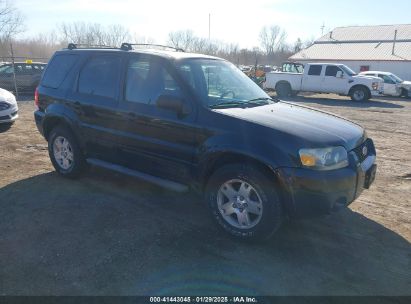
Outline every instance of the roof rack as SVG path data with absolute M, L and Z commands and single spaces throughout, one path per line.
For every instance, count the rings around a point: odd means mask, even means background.
M 174 50 L 178 52 L 185 52 L 184 49 L 170 46 L 155 44 L 150 44 L 132 43 L 122 43 L 121 47 L 119 48 L 122 50 L 128 51 L 133 49 L 133 46 L 145 46 L 156 47 L 164 49 L 170 49 Z
M 69 43 L 67 48 L 70 50 L 81 48 L 96 49 L 118 49 L 118 48 L 111 46 L 103 45 L 99 45 L 81 44 Z

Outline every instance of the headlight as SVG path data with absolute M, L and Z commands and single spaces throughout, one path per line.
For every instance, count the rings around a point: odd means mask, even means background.
M 0 111 L 6 110 L 9 109 L 11 105 L 8 103 L 0 101 Z
M 319 170 L 330 170 L 342 168 L 348 166 L 348 158 L 346 149 L 340 146 L 339 147 L 335 147 L 312 149 L 300 149 L 299 154 L 302 165 L 309 168 Z

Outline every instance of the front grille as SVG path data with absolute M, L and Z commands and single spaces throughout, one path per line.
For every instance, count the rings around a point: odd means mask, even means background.
M 0 116 L 0 121 L 3 120 L 9 120 L 10 118 L 8 115 L 6 116 Z
M 375 148 L 372 140 L 368 138 L 368 139 L 359 146 L 355 148 L 352 150 L 356 155 L 359 160 L 360 164 L 361 163 L 370 155 L 375 155 Z M 364 152 L 364 147 L 366 147 L 367 152 L 366 154 L 362 153 Z

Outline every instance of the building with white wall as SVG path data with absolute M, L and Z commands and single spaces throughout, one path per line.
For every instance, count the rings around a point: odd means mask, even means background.
M 328 33 L 314 42 L 314 44 L 290 57 L 290 60 L 303 63 L 314 62 L 324 62 L 341 63 L 345 64 L 357 72 L 369 70 L 374 70 L 391 72 L 406 80 L 411 80 L 411 24 L 403 24 L 399 25 L 361 26 L 339 27 Z

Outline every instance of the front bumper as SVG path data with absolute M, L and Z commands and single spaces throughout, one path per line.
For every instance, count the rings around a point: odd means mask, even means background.
M 371 90 L 371 96 L 375 97 L 379 96 L 383 96 L 384 95 L 383 91 L 383 87 L 381 90 Z
M 0 111 L 0 124 L 3 123 L 10 123 L 15 121 L 18 117 L 18 109 L 17 105 L 6 110 Z
M 34 117 L 36 125 L 40 133 L 44 136 L 43 124 L 43 120 L 45 115 L 45 113 L 38 110 L 34 112 Z
M 320 171 L 302 168 L 282 168 L 279 173 L 286 193 L 284 195 L 288 201 L 285 206 L 290 216 L 295 217 L 309 217 L 323 214 L 327 214 L 340 208 L 347 206 L 351 203 L 366 189 L 371 185 L 375 177 L 376 167 L 375 163 L 376 157 L 374 145 L 370 139 L 349 153 L 349 166 L 338 170 Z M 368 145 L 369 150 L 369 154 L 365 157 L 358 156 L 358 151 L 364 144 Z

